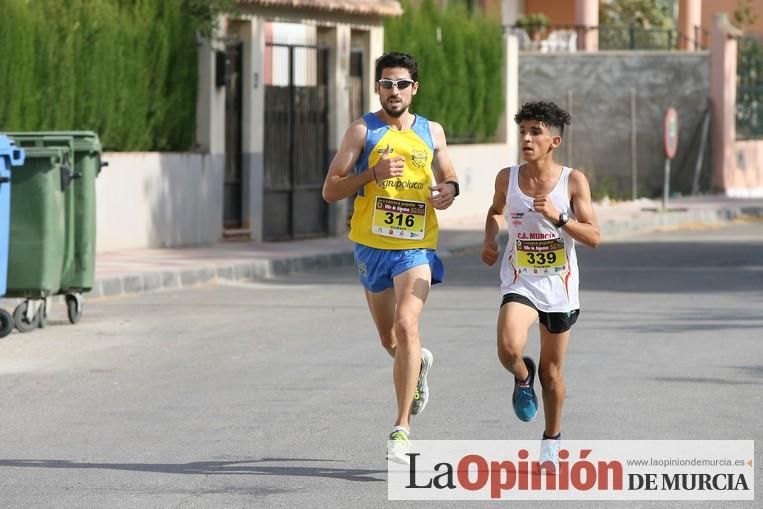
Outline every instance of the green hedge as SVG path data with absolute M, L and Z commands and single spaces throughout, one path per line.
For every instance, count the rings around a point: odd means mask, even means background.
M 4 0 L 0 19 L 0 45 L 3 55 L 0 59 L 0 131 L 58 130 L 93 130 L 99 133 L 107 148 L 117 150 L 185 150 L 191 147 L 194 136 L 197 84 L 197 47 L 195 34 L 200 22 L 188 12 L 189 0 Z
M 737 140 L 754 140 L 763 139 L 763 37 L 746 36 L 738 39 L 737 72 L 736 132 Z
M 417 58 L 420 67 L 419 74 L 420 87 L 411 109 L 444 125 L 450 143 L 494 141 L 500 118 L 504 110 L 503 51 L 502 27 L 498 21 L 489 19 L 478 13 L 469 13 L 463 3 L 451 3 L 447 9 L 441 9 L 434 0 L 425 0 L 418 6 L 402 1 L 406 13 L 398 18 L 388 18 L 385 24 L 385 50 L 411 53 Z

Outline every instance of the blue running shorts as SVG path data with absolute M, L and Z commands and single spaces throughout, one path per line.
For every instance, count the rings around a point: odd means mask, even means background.
M 444 265 L 433 249 L 425 249 L 421 248 L 404 250 L 387 250 L 373 248 L 356 243 L 354 252 L 355 264 L 358 270 L 362 285 L 371 292 L 380 292 L 393 286 L 393 278 L 398 275 L 414 267 L 426 264 L 430 265 L 432 276 L 431 284 L 441 283 L 444 278 Z

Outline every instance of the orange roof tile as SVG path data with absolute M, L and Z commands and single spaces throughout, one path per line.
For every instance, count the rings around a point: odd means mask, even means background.
M 372 16 L 399 16 L 403 14 L 403 10 L 400 4 L 397 0 L 238 0 L 239 5 L 253 5 L 265 7 L 274 7 L 317 10 L 357 15 Z

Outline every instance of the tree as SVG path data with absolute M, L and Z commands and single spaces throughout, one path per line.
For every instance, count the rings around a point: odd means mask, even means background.
M 385 51 L 402 51 L 415 55 L 419 63 L 419 79 L 421 84 L 412 111 L 433 119 L 442 124 L 451 142 L 479 142 L 492 140 L 497 129 L 499 119 L 504 110 L 502 65 L 503 59 L 502 26 L 494 19 L 490 19 L 477 10 L 470 13 L 463 3 L 453 2 L 444 9 L 438 0 L 422 0 L 418 2 L 403 0 L 404 16 L 397 18 L 386 18 L 385 23 Z
M 600 3 L 599 20 L 600 25 L 619 26 L 628 26 L 635 25 L 645 28 L 657 28 L 670 29 L 676 26 L 674 14 L 675 0 L 607 0 Z
M 733 13 L 732 16 L 733 23 L 743 30 L 751 29 L 757 21 L 758 16 L 754 9 L 754 5 L 752 0 L 738 0 L 737 7 Z
M 516 26 L 525 30 L 530 38 L 535 41 L 540 40 L 550 25 L 550 20 L 544 13 L 530 13 L 518 17 L 516 22 Z
M 763 135 L 763 49 L 760 38 L 748 35 L 738 40 L 738 52 L 737 75 L 738 79 L 737 102 L 737 133 L 738 139 L 760 139 Z M 737 8 L 732 15 L 733 23 L 743 30 L 748 30 L 754 26 L 757 20 L 757 15 L 751 0 L 738 0 Z
M 235 8 L 236 0 L 183 0 L 183 9 L 191 18 L 195 25 L 195 29 L 205 36 L 212 36 L 217 28 L 217 17 L 221 14 L 228 12 L 232 12 Z

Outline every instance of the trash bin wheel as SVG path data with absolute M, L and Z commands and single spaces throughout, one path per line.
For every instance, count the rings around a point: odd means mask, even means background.
M 13 318 L 15 322 L 15 326 L 18 331 L 24 333 L 31 331 L 39 326 L 40 314 L 39 309 L 30 322 L 25 315 L 29 303 L 26 301 L 18 305 L 15 309 L 13 314 Z
M 66 294 L 66 301 L 68 318 L 71 324 L 77 324 L 81 318 L 82 312 L 82 300 L 80 296 L 76 294 Z
M 0 309 L 0 338 L 7 337 L 5 336 L 9 335 L 14 327 L 14 322 L 13 317 L 10 313 L 3 309 Z
M 40 328 L 46 328 L 48 321 L 47 304 L 47 300 L 44 300 L 41 305 L 38 312 L 39 317 L 38 326 Z

